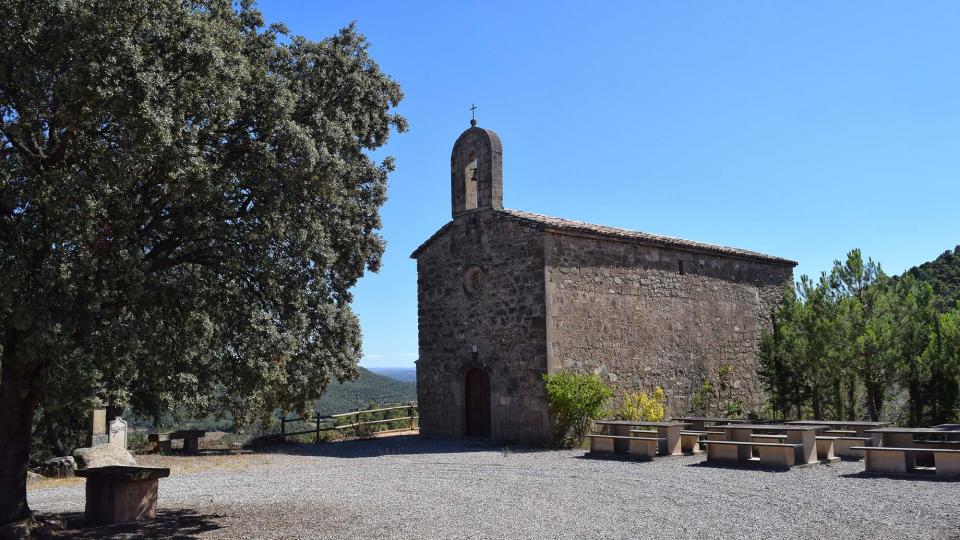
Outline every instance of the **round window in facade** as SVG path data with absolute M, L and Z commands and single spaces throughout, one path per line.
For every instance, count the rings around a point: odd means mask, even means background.
M 475 297 L 480 294 L 483 288 L 485 280 L 485 272 L 480 266 L 472 265 L 466 268 L 463 275 L 463 288 L 467 295 L 471 297 Z

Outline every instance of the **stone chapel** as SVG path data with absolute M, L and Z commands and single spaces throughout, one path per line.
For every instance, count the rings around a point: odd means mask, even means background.
M 451 158 L 452 219 L 412 253 L 418 272 L 419 354 L 417 380 L 421 433 L 430 436 L 476 436 L 535 444 L 548 441 L 550 428 L 543 375 L 563 369 L 597 373 L 620 394 L 663 387 L 668 395 L 668 414 L 683 414 L 706 376 L 724 364 L 733 366 L 734 391 L 748 409 L 758 406 L 764 398 L 756 373 L 759 338 L 785 283 L 792 281 L 794 261 L 745 250 L 545 216 L 503 207 L 502 148 L 497 133 L 472 124 L 454 143 Z

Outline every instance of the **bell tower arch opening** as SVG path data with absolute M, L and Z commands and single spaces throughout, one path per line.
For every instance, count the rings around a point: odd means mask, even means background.
M 502 148 L 499 138 L 495 132 L 477 127 L 474 119 L 470 128 L 463 132 L 454 144 L 451 155 L 451 186 L 452 214 L 454 218 L 471 211 L 479 209 L 502 209 Z
M 477 167 L 477 153 L 471 150 L 467 159 L 468 163 L 464 171 L 465 191 L 466 196 L 465 205 L 465 210 L 471 210 L 477 208 L 478 204 Z

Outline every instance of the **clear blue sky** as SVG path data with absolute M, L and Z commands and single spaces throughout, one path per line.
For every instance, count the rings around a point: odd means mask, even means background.
M 370 40 L 373 57 L 403 88 L 407 97 L 398 109 L 410 120 L 410 132 L 393 137 L 384 152 L 398 159 L 383 216 L 387 248 L 381 273 L 364 277 L 355 290 L 355 304 L 364 332 L 365 366 L 413 366 L 417 350 L 416 268 L 409 253 L 450 219 L 449 154 L 456 137 L 468 126 L 470 104 L 476 103 L 479 124 L 500 134 L 504 150 L 504 203 L 506 207 L 755 250 L 798 260 L 797 274 L 817 275 L 855 246 L 882 263 L 888 273 L 898 273 L 960 244 L 960 2 L 548 2 L 536 7 L 524 2 L 261 2 L 267 21 L 284 21 L 294 33 L 319 40 L 353 21 Z

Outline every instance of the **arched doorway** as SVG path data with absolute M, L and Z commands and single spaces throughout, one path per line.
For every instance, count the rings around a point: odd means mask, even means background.
M 486 371 L 479 369 L 472 369 L 467 372 L 465 380 L 465 436 L 490 437 L 491 416 L 490 411 L 490 385 L 489 376 Z

